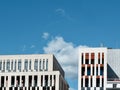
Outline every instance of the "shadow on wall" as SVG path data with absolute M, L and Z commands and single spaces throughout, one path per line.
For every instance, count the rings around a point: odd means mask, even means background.
M 112 68 L 111 68 L 109 64 L 107 64 L 107 77 L 108 79 L 112 79 L 119 78 Z

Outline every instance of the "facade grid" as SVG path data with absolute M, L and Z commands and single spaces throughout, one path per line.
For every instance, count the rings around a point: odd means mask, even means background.
M 64 72 L 60 65 L 59 64 L 54 56 L 55 55 L 49 54 L 40 54 L 36 55 L 4 55 L 0 56 L 0 90 L 67 90 L 70 88 L 65 80 L 64 76 Z M 61 88 L 60 86 L 61 84 Z M 57 68 L 54 68 L 55 67 Z

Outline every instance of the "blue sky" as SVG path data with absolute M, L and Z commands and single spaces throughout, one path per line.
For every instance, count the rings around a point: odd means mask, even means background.
M 56 50 L 50 51 L 52 52 L 59 56 L 59 54 L 62 55 L 61 53 L 57 52 L 55 52 L 59 50 L 63 51 L 64 50 L 60 50 L 64 48 L 68 51 L 71 50 L 76 49 L 80 46 L 86 46 L 97 47 L 103 44 L 103 46 L 108 47 L 116 48 L 120 48 L 120 1 L 118 0 L 64 0 L 1 0 L 0 3 L 0 54 L 23 54 L 44 53 L 49 53 L 46 51 L 55 45 L 51 45 L 55 43 L 59 44 L 59 40 L 60 40 L 62 44 L 60 46 L 61 48 L 56 47 Z M 67 79 L 70 84 L 71 88 L 73 88 L 73 90 L 77 90 L 77 79 L 75 79 L 71 81 L 71 78 L 67 78 Z M 70 46 L 69 50 L 65 46 Z M 69 54 L 64 52 L 66 56 L 67 55 L 71 55 Z M 61 62 L 62 64 L 67 62 Z M 67 64 L 64 64 L 64 68 L 65 66 Z M 70 62 L 69 65 L 71 64 Z

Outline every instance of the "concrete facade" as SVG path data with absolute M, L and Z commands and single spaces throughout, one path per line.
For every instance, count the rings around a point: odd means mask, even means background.
M 60 65 L 59 64 L 54 56 L 55 55 L 49 54 L 39 54 L 37 55 L 0 55 L 0 90 L 69 90 L 69 86 L 65 80 L 64 76 L 64 72 Z

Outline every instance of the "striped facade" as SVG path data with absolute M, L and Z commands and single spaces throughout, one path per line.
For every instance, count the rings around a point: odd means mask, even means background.
M 40 54 L 36 55 L 1 55 L 0 58 L 0 90 L 67 90 L 70 88 L 65 80 L 64 76 L 64 72 L 60 65 L 59 64 L 54 56 L 55 55 L 49 54 Z

